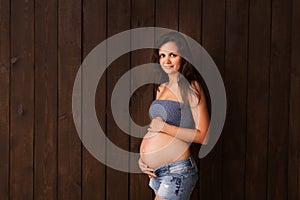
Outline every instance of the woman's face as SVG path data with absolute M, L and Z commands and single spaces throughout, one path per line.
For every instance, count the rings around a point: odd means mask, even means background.
M 160 47 L 159 52 L 159 62 L 163 70 L 168 74 L 177 73 L 180 68 L 181 61 L 181 57 L 179 55 L 178 49 L 176 43 L 174 42 L 167 42 Z

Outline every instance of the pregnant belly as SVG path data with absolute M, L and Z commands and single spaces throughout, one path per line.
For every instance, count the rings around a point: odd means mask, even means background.
M 160 133 L 152 133 L 148 132 L 143 139 L 142 144 L 141 142 L 140 152 L 141 158 L 145 164 L 147 164 L 149 167 L 154 169 L 159 167 L 185 158 L 189 156 L 190 154 L 189 148 L 189 144 L 181 140 L 175 138 L 166 134 Z

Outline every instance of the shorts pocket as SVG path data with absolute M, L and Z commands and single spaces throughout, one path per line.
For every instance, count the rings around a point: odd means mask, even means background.
M 180 199 L 181 194 L 183 189 L 183 179 L 182 175 L 176 174 L 171 174 L 163 180 L 162 181 L 158 190 L 157 193 L 160 197 L 167 200 L 168 199 L 172 200 L 175 199 Z

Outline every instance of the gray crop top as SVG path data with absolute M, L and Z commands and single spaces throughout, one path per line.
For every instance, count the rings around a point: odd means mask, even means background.
M 179 102 L 172 100 L 154 100 L 150 106 L 149 113 L 151 117 L 152 118 L 161 117 L 165 122 L 172 125 L 181 127 L 186 128 L 193 128 L 195 127 L 193 118 L 190 107 L 189 106 Z

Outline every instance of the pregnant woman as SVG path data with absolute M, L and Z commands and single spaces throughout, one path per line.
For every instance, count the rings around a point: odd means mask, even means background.
M 201 78 L 197 70 L 185 59 L 180 55 L 189 55 L 189 49 L 186 41 L 180 33 L 176 32 L 172 32 L 162 36 L 158 42 L 159 49 L 154 50 L 153 61 L 161 64 L 161 75 L 164 83 L 158 86 L 156 90 L 156 99 L 152 102 L 149 112 L 152 120 L 149 126 L 148 131 L 144 137 L 140 147 L 140 154 L 139 165 L 142 171 L 149 176 L 150 180 L 149 185 L 154 191 L 156 195 L 155 199 L 185 200 L 189 198 L 196 183 L 198 178 L 198 171 L 194 160 L 191 156 L 189 147 L 192 142 L 203 144 L 206 140 L 206 137 L 209 124 L 209 118 L 205 95 L 200 82 Z

